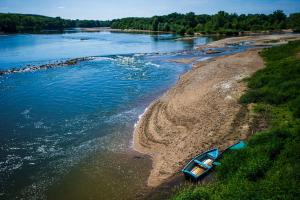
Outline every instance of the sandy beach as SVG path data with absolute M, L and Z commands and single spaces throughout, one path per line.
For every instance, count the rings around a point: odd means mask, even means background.
M 192 70 L 182 76 L 176 85 L 159 99 L 151 104 L 139 122 L 135 130 L 134 137 L 134 148 L 140 152 L 151 155 L 153 159 L 153 168 L 149 177 L 148 182 L 148 186 L 157 186 L 182 168 L 186 160 L 214 146 L 222 148 L 239 139 L 247 137 L 248 132 L 247 130 L 248 126 L 244 125 L 244 130 L 241 131 L 231 130 L 238 113 L 242 111 L 242 107 L 237 101 L 245 89 L 245 85 L 241 80 L 263 67 L 263 61 L 258 54 L 259 50 L 248 50 L 248 51 L 196 64 Z
M 176 173 L 179 172 L 187 160 L 204 151 L 216 146 L 222 149 L 238 140 L 247 138 L 251 133 L 250 128 L 251 118 L 249 110 L 237 102 L 247 87 L 243 79 L 248 77 L 256 71 L 264 67 L 263 59 L 259 55 L 260 48 L 254 48 L 243 52 L 219 57 L 194 64 L 193 68 L 188 72 L 180 77 L 177 83 L 160 98 L 151 104 L 138 122 L 134 132 L 134 148 L 139 152 L 150 155 L 153 161 L 152 170 L 148 179 L 148 186 L 154 187 L 159 185 Z M 286 34 L 282 35 L 250 36 L 230 38 L 219 40 L 198 48 L 201 49 L 205 48 L 222 47 L 229 45 L 247 41 L 252 43 L 255 47 L 264 44 L 281 44 L 293 40 L 299 39 L 299 35 L 295 35 Z

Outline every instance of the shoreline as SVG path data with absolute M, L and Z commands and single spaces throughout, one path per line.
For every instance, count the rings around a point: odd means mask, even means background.
M 137 123 L 133 136 L 133 146 L 136 151 L 151 156 L 152 160 L 152 169 L 148 178 L 147 185 L 155 188 L 168 180 L 182 168 L 186 161 L 198 154 L 215 146 L 222 149 L 238 140 L 247 138 L 250 134 L 251 118 L 249 110 L 238 103 L 238 99 L 246 89 L 246 85 L 242 80 L 251 75 L 258 70 L 264 68 L 264 62 L 259 55 L 260 49 L 265 46 L 278 45 L 293 40 L 300 39 L 300 34 L 284 35 L 248 36 L 227 38 L 199 47 L 198 50 L 202 50 L 205 48 L 214 48 L 225 47 L 229 45 L 241 44 L 246 41 L 250 42 L 254 48 L 235 54 L 222 56 L 197 63 L 193 65 L 192 69 L 182 75 L 175 85 L 166 92 L 161 97 L 150 104 Z
M 141 33 L 172 34 L 176 34 L 175 32 L 169 31 L 155 31 L 151 30 L 133 29 L 121 29 L 106 27 L 72 27 L 70 28 L 66 28 L 62 30 L 56 29 L 50 30 L 44 29 L 46 30 L 34 31 L 12 32 L 0 32 L 0 36 L 19 34 L 44 34 L 48 32 L 63 32 L 68 31 L 73 29 L 75 30 L 76 29 L 80 30 L 84 32 L 103 32 L 107 31 L 111 32 L 130 33 Z M 238 37 L 251 36 L 249 37 L 256 36 L 262 36 L 275 34 L 296 34 L 298 33 L 294 33 L 291 29 L 281 29 L 283 30 L 278 30 L 260 31 L 256 32 L 248 31 L 243 31 L 236 35 L 229 35 L 218 33 L 210 33 L 212 34 L 196 32 L 192 35 L 186 34 L 182 35 L 182 38 L 174 39 L 177 40 L 190 40 L 194 39 L 198 37 L 221 36 L 226 37 Z
M 202 50 L 205 48 L 223 48 L 229 46 L 234 46 L 246 44 L 246 45 L 250 45 L 256 47 L 262 47 L 278 45 L 286 44 L 290 41 L 299 40 L 300 38 L 300 34 L 298 33 L 287 33 L 283 34 L 278 34 L 258 35 L 254 35 L 231 37 L 226 38 L 219 40 L 217 40 L 206 45 L 202 45 L 198 47 L 197 46 L 197 50 Z
M 251 69 L 245 74 L 240 70 L 238 74 L 233 74 L 231 83 L 222 79 L 214 81 L 209 81 L 203 77 L 199 78 L 202 69 L 206 66 L 204 73 L 210 78 L 215 74 L 208 74 L 212 67 L 220 68 L 221 63 L 225 62 L 229 62 L 226 67 L 230 66 L 233 57 L 237 58 L 250 56 L 254 56 L 257 61 L 259 49 L 252 49 L 241 53 L 223 56 L 198 63 L 188 72 L 181 76 L 177 83 L 161 97 L 152 103 L 150 105 L 138 123 L 135 129 L 133 143 L 134 149 L 141 153 L 151 156 L 153 161 L 152 169 L 148 180 L 147 185 L 151 187 L 155 187 L 167 180 L 180 170 L 186 161 L 190 158 L 218 144 L 221 144 L 220 139 L 230 129 L 230 125 L 234 120 L 235 116 L 241 109 L 237 102 L 238 97 L 245 89 L 245 85 L 238 82 L 258 69 L 262 68 L 263 64 L 262 58 L 257 64 L 257 68 Z M 240 135 L 233 134 L 228 137 L 226 143 L 232 143 L 239 139 Z M 227 90 L 231 90 L 231 84 L 237 84 L 233 89 L 232 93 L 228 94 Z M 217 108 L 215 113 L 209 113 L 212 108 Z M 220 130 L 220 134 L 214 135 L 216 130 Z M 188 79 L 196 79 L 194 84 Z M 206 102 L 205 108 L 201 110 L 201 103 L 203 106 Z M 225 71 L 221 70 L 217 75 L 218 76 Z M 228 146 L 223 143 L 220 148 Z M 196 87 L 201 84 L 206 85 L 202 87 Z M 219 96 L 214 93 L 224 93 Z M 205 88 L 212 88 L 211 92 Z M 254 63 L 252 61 L 248 67 Z M 205 84 L 206 80 L 210 84 Z M 194 137 L 199 137 L 199 139 L 194 139 Z M 215 121 L 220 123 L 214 124 Z

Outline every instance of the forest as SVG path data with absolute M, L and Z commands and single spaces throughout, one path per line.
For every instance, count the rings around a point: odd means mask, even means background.
M 147 18 L 141 17 L 131 17 L 104 21 L 96 20 L 75 20 L 63 19 L 59 17 L 49 17 L 37 15 L 13 14 L 8 14 L 0 13 L 0 32 L 14 33 L 17 32 L 37 32 L 43 30 L 62 30 L 66 28 L 83 27 L 110 27 L 114 29 L 136 29 L 140 30 L 170 32 L 183 35 L 184 34 L 192 35 L 196 33 L 205 34 L 216 34 L 233 35 L 249 31 L 253 32 L 268 31 L 273 31 L 285 29 L 291 29 L 295 32 L 300 32 L 300 13 L 293 13 L 288 16 L 282 11 L 278 10 L 269 15 L 263 14 L 243 14 L 239 15 L 234 13 L 232 14 L 222 11 L 218 12 L 217 14 L 211 15 L 204 14 L 198 15 L 192 12 L 185 14 L 174 13 L 167 15 L 159 16 L 155 16 Z
M 63 19 L 59 17 L 49 17 L 38 15 L 16 14 L 10 14 L 0 13 L 0 32 L 10 33 L 25 32 L 39 32 L 43 30 L 62 30 L 67 28 L 84 27 L 101 27 L 105 26 L 106 27 L 110 25 L 110 21 L 88 20 L 75 20 Z
M 288 16 L 282 11 L 278 10 L 269 15 L 263 14 L 251 14 L 245 15 L 231 14 L 221 11 L 213 15 L 205 15 L 207 14 L 197 15 L 192 12 L 185 14 L 172 13 L 172 14 L 161 16 L 156 16 L 149 18 L 134 18 L 134 17 L 112 20 L 111 24 L 111 28 L 120 29 L 133 29 L 157 31 L 162 31 L 193 35 L 194 33 L 211 34 L 219 34 L 232 35 L 247 31 L 252 31 L 252 32 L 273 30 L 292 29 L 296 32 L 300 32 L 300 13 L 295 13 Z

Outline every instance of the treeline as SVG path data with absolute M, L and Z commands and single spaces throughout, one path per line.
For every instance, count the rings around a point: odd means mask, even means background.
M 172 14 L 161 16 L 156 16 L 149 18 L 138 18 L 134 17 L 112 20 L 111 24 L 111 28 L 120 29 L 133 29 L 157 31 L 161 31 L 172 32 L 180 34 L 188 34 L 193 35 L 194 33 L 211 34 L 216 33 L 229 35 L 247 31 L 261 31 L 278 30 L 290 28 L 296 31 L 300 31 L 300 13 L 295 13 L 288 16 L 282 11 L 278 10 L 269 15 L 261 14 L 251 14 L 245 15 L 231 14 L 221 11 L 213 15 L 197 15 L 192 12 L 185 14 L 172 13 Z
M 59 17 L 54 18 L 39 15 L 9 14 L 0 13 L 0 32 L 14 33 L 15 32 L 37 32 L 43 30 L 62 30 L 66 28 L 81 27 L 110 27 L 116 29 L 132 29 L 169 32 L 180 34 L 186 34 L 193 35 L 194 33 L 209 34 L 219 34 L 232 35 L 247 31 L 257 32 L 260 31 L 269 31 L 285 29 L 292 29 L 296 32 L 300 32 L 300 13 L 295 13 L 288 16 L 282 11 L 278 10 L 269 15 L 261 14 L 251 14 L 245 15 L 231 14 L 221 11 L 213 15 L 205 15 L 207 14 L 197 15 L 192 12 L 185 14 L 174 13 L 162 16 L 155 16 L 150 18 L 134 17 L 125 18 L 108 21 L 90 20 L 73 20 L 63 19 Z
M 42 30 L 62 30 L 66 28 L 81 27 L 101 27 L 110 26 L 110 21 L 86 20 L 73 20 L 63 19 L 59 17 L 53 18 L 54 17 L 49 17 L 38 15 L 15 14 L 10 14 L 0 13 L 0 32 L 10 33 L 23 32 L 38 32 Z

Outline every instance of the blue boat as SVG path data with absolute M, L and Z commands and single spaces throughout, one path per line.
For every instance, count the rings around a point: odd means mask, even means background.
M 243 141 L 239 141 L 225 149 L 222 153 L 216 148 L 210 150 L 198 155 L 191 160 L 183 169 L 182 171 L 185 175 L 187 179 L 188 178 L 197 181 L 203 177 L 216 165 L 220 165 L 220 163 L 215 161 L 221 158 L 223 154 L 224 153 L 230 150 L 238 150 L 246 148 L 247 144 Z
M 210 150 L 198 155 L 191 160 L 183 169 L 182 171 L 185 175 L 186 177 L 191 179 L 197 181 L 204 176 L 212 169 L 214 165 L 214 161 L 218 158 L 219 154 L 219 150 L 216 148 Z

